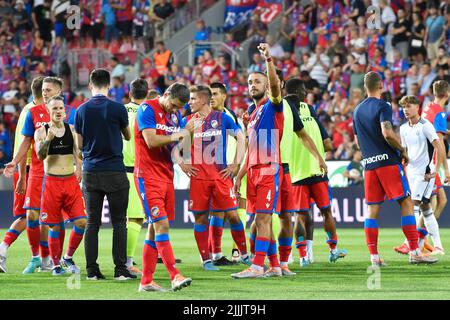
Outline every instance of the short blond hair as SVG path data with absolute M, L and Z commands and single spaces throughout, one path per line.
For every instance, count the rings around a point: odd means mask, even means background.
M 403 96 L 399 102 L 400 106 L 405 107 L 409 104 L 415 105 L 419 105 L 420 107 L 420 101 L 417 97 L 410 95 L 406 96 Z

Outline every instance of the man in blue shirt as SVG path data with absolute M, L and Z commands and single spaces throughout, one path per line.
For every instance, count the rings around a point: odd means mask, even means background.
M 127 280 L 137 277 L 129 273 L 126 267 L 126 245 L 127 241 L 126 218 L 126 211 L 128 203 L 129 183 L 126 174 L 122 152 L 123 146 L 122 135 L 126 141 L 131 139 L 127 112 L 124 106 L 107 98 L 110 81 L 110 75 L 108 71 L 103 69 L 96 69 L 91 72 L 89 86 L 93 97 L 78 108 L 75 118 L 75 129 L 77 134 L 78 144 L 83 160 L 83 190 L 88 218 L 85 236 L 85 247 L 87 276 L 88 280 L 95 280 L 106 279 L 101 273 L 97 263 L 98 251 L 98 233 L 101 223 L 103 200 L 107 196 L 113 231 L 113 255 L 115 267 L 114 279 L 119 280 Z
M 361 150 L 363 156 L 365 197 L 369 208 L 369 214 L 365 221 L 366 242 L 370 253 L 372 265 L 377 266 L 385 266 L 384 261 L 378 256 L 378 230 L 377 219 L 381 206 L 386 197 L 390 200 L 395 200 L 399 203 L 401 210 L 401 223 L 403 232 L 407 238 L 410 250 L 409 262 L 413 264 L 438 262 L 436 259 L 423 255 L 418 247 L 418 235 L 408 181 L 402 165 L 408 163 L 407 151 L 400 143 L 392 127 L 392 107 L 386 102 L 380 99 L 383 88 L 381 77 L 377 72 L 368 72 L 364 78 L 364 84 L 368 97 L 357 106 L 354 113 L 354 128 L 355 138 Z
M 429 16 L 426 20 L 426 30 L 425 41 L 427 50 L 427 54 L 428 58 L 432 61 L 438 57 L 438 51 L 442 38 L 444 34 L 445 20 L 443 16 L 438 15 L 438 10 L 433 3 L 428 9 Z

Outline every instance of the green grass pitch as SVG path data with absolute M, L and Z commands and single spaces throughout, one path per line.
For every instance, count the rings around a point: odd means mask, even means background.
M 409 265 L 405 256 L 396 253 L 391 249 L 403 241 L 401 229 L 380 229 L 379 247 L 381 255 L 390 266 L 380 270 L 380 289 L 369 289 L 367 284 L 376 284 L 374 277 L 378 277 L 368 269 L 368 252 L 365 244 L 364 229 L 339 229 L 339 247 L 346 248 L 349 252 L 347 257 L 333 264 L 327 263 L 328 252 L 323 231 L 316 228 L 314 248 L 316 262 L 308 268 L 299 268 L 298 252 L 294 249 L 295 262 L 290 268 L 298 274 L 293 277 L 235 280 L 230 277 L 231 273 L 242 270 L 244 266 L 222 267 L 219 272 L 205 272 L 201 268 L 192 230 L 171 230 L 171 241 L 174 248 L 175 255 L 184 261 L 178 266 L 183 274 L 192 278 L 193 282 L 191 286 L 175 293 L 137 293 L 139 281 L 117 282 L 113 280 L 113 266 L 111 254 L 111 239 L 112 233 L 110 229 L 102 229 L 100 233 L 100 251 L 99 263 L 104 274 L 109 280 L 93 282 L 85 280 L 83 243 L 74 258 L 82 269 L 79 283 L 68 275 L 61 277 L 53 277 L 48 273 L 38 273 L 26 276 L 21 274 L 29 259 L 29 250 L 25 232 L 8 251 L 8 274 L 0 274 L 0 300 L 9 299 L 112 299 L 117 300 L 140 299 L 195 299 L 206 300 L 223 299 L 227 300 L 248 299 L 300 299 L 450 299 L 450 256 L 442 256 L 436 265 Z M 163 265 L 158 263 L 155 279 L 162 286 L 169 287 L 170 283 L 168 275 Z M 231 250 L 231 238 L 228 228 L 224 232 L 223 246 L 225 253 L 229 255 Z M 450 250 L 450 229 L 441 230 L 444 247 Z M 141 246 L 137 246 L 137 262 L 141 265 Z M 144 229 L 141 233 L 142 243 L 145 235 Z M 67 238 L 70 231 L 70 227 L 67 231 Z M 1 230 L 2 236 L 6 230 Z

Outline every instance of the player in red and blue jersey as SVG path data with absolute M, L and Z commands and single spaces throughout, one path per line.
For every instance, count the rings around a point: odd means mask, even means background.
M 33 151 L 32 156 L 24 206 L 23 208 L 27 210 L 27 234 L 32 253 L 32 258 L 30 262 L 23 272 L 25 274 L 33 273 L 38 267 L 43 271 L 52 271 L 51 260 L 49 256 L 48 239 L 48 227 L 44 225 L 39 228 L 39 216 L 41 204 L 41 195 L 44 173 L 44 169 L 43 162 L 38 159 L 36 153 Z M 52 97 L 60 94 L 62 89 L 63 83 L 61 79 L 54 77 L 47 77 L 43 79 L 42 94 L 44 100 L 44 104 L 37 105 L 31 108 L 26 116 L 24 126 L 21 132 L 24 138 L 14 159 L 7 165 L 7 169 L 14 170 L 16 166 L 26 155 L 31 145 L 35 151 L 34 132 L 51 120 L 46 105 L 47 101 Z M 64 232 L 60 232 L 61 242 L 63 242 Z
M 166 291 L 153 281 L 154 274 L 159 253 L 170 276 L 173 290 L 178 290 L 191 284 L 192 279 L 183 277 L 175 266 L 175 260 L 169 237 L 169 221 L 174 219 L 175 204 L 173 179 L 174 173 L 172 158 L 172 150 L 177 142 L 190 134 L 187 130 L 182 130 L 182 121 L 180 111 L 189 100 L 189 89 L 184 85 L 175 82 L 166 91 L 163 96 L 143 102 L 138 108 L 134 130 L 135 142 L 135 165 L 134 174 L 136 187 L 141 197 L 141 202 L 149 223 L 143 250 L 143 265 L 142 276 L 139 291 Z
M 263 43 L 257 48 L 266 60 L 267 74 L 256 72 L 249 74 L 248 83 L 249 92 L 257 108 L 250 116 L 247 127 L 248 137 L 248 146 L 246 164 L 240 171 L 236 180 L 235 189 L 239 190 L 241 178 L 247 173 L 247 212 L 255 214 L 255 219 L 257 234 L 255 241 L 255 254 L 251 267 L 241 272 L 232 274 L 232 278 L 256 278 L 264 276 L 264 261 L 267 254 L 272 266 L 280 265 L 276 253 L 276 245 L 271 247 L 271 241 L 273 237 L 272 224 L 272 213 L 279 214 L 281 209 L 280 194 L 283 173 L 281 165 L 280 144 L 283 132 L 284 118 L 280 83 L 270 53 L 268 44 Z M 273 272 L 269 268 L 268 272 Z
M 355 110 L 353 118 L 355 138 L 363 154 L 363 164 L 365 168 L 364 181 L 366 201 L 369 207 L 369 214 L 365 221 L 366 242 L 370 253 L 372 265 L 379 266 L 385 266 L 384 261 L 379 257 L 377 244 L 378 240 L 378 231 L 377 218 L 379 214 L 381 205 L 386 197 L 390 200 L 395 200 L 399 203 L 401 210 L 401 225 L 408 242 L 410 250 L 409 261 L 413 263 L 435 263 L 436 259 L 423 255 L 418 247 L 418 236 L 413 208 L 413 203 L 410 197 L 410 191 L 406 175 L 401 162 L 407 165 L 408 157 L 406 149 L 402 147 L 392 127 L 392 108 L 388 103 L 380 99 L 383 88 L 382 80 L 379 74 L 375 72 L 368 72 L 364 78 L 364 84 L 368 97 L 361 102 Z
M 210 228 L 208 228 L 208 215 L 210 211 L 226 214 L 230 222 L 231 233 L 234 241 L 238 246 L 242 262 L 250 265 L 250 260 L 247 251 L 244 227 L 237 213 L 238 203 L 234 190 L 233 177 L 237 174 L 245 152 L 245 138 L 240 128 L 231 117 L 223 112 L 211 110 L 211 90 L 205 86 L 190 87 L 190 100 L 189 105 L 193 114 L 187 118 L 187 128 L 194 133 L 190 145 L 190 151 L 184 148 L 183 157 L 188 156 L 188 160 L 179 163 L 182 170 L 191 178 L 190 187 L 190 197 L 189 208 L 195 216 L 194 234 L 203 263 L 203 268 L 208 271 L 216 271 L 220 270 L 214 265 L 224 257 L 221 253 L 221 243 L 224 215 L 212 215 L 210 219 Z M 238 147 L 234 158 L 231 163 L 227 163 L 227 155 L 228 139 L 232 139 L 232 136 L 236 138 Z M 208 239 L 211 241 L 213 262 L 211 260 Z
M 8 248 L 14 243 L 18 237 L 26 228 L 27 223 L 26 214 L 26 210 L 23 208 L 25 200 L 25 194 L 29 168 L 31 161 L 31 156 L 32 150 L 29 150 L 26 158 L 19 162 L 18 169 L 14 171 L 13 180 L 14 191 L 13 214 L 15 219 L 6 233 L 3 240 L 0 244 L 0 272 L 7 273 L 6 262 Z M 25 105 L 20 113 L 16 128 L 16 132 L 21 132 L 25 121 L 26 116 L 30 108 L 43 103 L 42 92 L 42 83 L 44 78 L 43 76 L 39 76 L 33 79 L 31 86 L 33 101 Z M 24 137 L 20 134 L 16 134 L 14 142 L 14 156 L 15 156 Z M 7 176 L 8 172 L 6 169 L 5 173 Z

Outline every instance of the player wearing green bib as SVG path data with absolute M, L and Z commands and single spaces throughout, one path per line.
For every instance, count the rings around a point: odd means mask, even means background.
M 128 221 L 127 226 L 127 267 L 130 272 L 136 275 L 141 274 L 141 271 L 133 265 L 135 251 L 142 226 L 144 222 L 145 216 L 141 203 L 139 194 L 135 187 L 133 174 L 135 161 L 135 149 L 134 128 L 137 110 L 139 106 L 146 98 L 148 90 L 148 85 L 146 81 L 142 79 L 137 79 L 130 83 L 130 93 L 131 102 L 125 105 L 128 115 L 130 129 L 132 136 L 129 141 L 123 141 L 123 150 L 124 162 L 131 187 L 130 188 L 127 212 Z
M 290 144 L 285 146 L 291 150 L 291 158 L 290 165 L 293 188 L 296 201 L 297 215 L 295 232 L 296 236 L 296 246 L 299 251 L 301 259 L 301 266 L 306 266 L 311 262 L 306 259 L 306 241 L 305 222 L 307 218 L 310 207 L 311 199 L 315 202 L 324 218 L 324 228 L 327 236 L 327 240 L 330 250 L 329 261 L 334 262 L 346 255 L 346 250 L 341 250 L 337 248 L 337 241 L 338 239 L 334 220 L 331 210 L 331 193 L 328 184 L 328 177 L 321 169 L 317 161 L 298 140 L 293 139 Z M 286 98 L 290 104 L 298 106 L 298 110 L 306 131 L 310 136 L 323 159 L 324 159 L 325 149 L 321 130 L 313 109 L 303 102 L 304 94 L 305 90 L 302 81 L 294 78 L 287 81 L 286 86 Z
M 26 157 L 18 164 L 19 170 L 14 172 L 14 184 L 15 188 L 14 197 L 13 214 L 16 219 L 11 225 L 5 235 L 3 240 L 0 244 L 0 272 L 7 273 L 6 264 L 6 259 L 7 251 L 10 246 L 26 228 L 27 221 L 26 216 L 26 210 L 22 208 L 24 205 L 27 180 L 27 169 L 30 165 L 32 148 L 30 148 Z M 33 79 L 31 87 L 34 100 L 26 105 L 24 107 L 20 113 L 16 128 L 16 133 L 14 141 L 14 156 L 16 155 L 24 137 L 21 133 L 25 122 L 26 115 L 31 107 L 44 103 L 42 96 L 42 84 L 44 77 L 40 76 Z
M 234 120 L 237 125 L 240 125 L 234 112 L 229 109 L 224 105 L 227 98 L 227 93 L 225 85 L 218 82 L 209 84 L 212 93 L 211 104 L 212 109 L 224 112 Z M 246 189 L 246 175 L 241 184 L 239 202 L 239 207 L 237 210 L 238 215 L 243 224 L 245 231 L 247 219 L 246 209 L 246 197 L 245 193 Z M 240 254 L 237 245 L 233 242 L 232 257 L 233 261 L 230 261 L 224 257 L 219 261 L 214 261 L 214 265 L 227 265 L 239 262 L 240 260 Z M 234 159 L 236 151 L 236 139 L 232 138 L 227 140 L 227 163 L 231 163 Z M 210 212 L 212 216 L 217 216 L 222 219 L 226 218 L 229 219 L 229 212 L 225 213 Z

